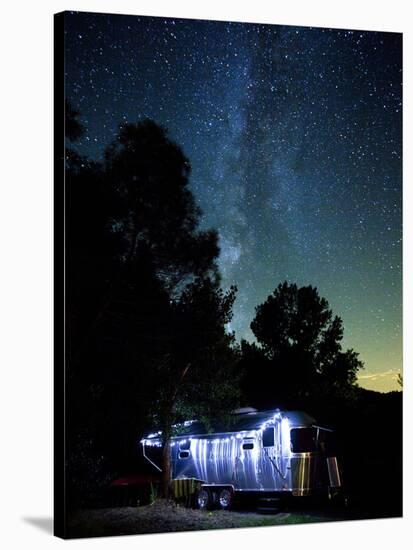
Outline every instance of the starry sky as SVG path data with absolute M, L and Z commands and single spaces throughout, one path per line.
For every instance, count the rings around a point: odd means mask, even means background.
M 180 145 L 192 165 L 191 188 L 203 211 L 202 228 L 213 227 L 220 231 L 220 264 L 224 288 L 236 283 L 238 291 L 231 327 L 237 338 L 254 339 L 249 327 L 255 308 L 283 281 L 316 286 L 345 324 L 344 346 L 357 350 L 366 367 L 359 377 L 360 386 L 381 391 L 399 389 L 396 378 L 402 367 L 402 222 L 401 218 L 402 198 L 402 34 L 301 27 L 79 13 L 67 13 L 65 25 L 66 73 L 66 95 L 80 113 L 87 132 L 78 145 L 79 152 L 99 160 L 116 133 L 120 122 L 135 122 L 147 116 L 168 129 L 170 137 Z

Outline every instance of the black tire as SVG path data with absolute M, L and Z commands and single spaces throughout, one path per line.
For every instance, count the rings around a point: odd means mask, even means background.
M 201 488 L 197 494 L 196 500 L 197 508 L 203 510 L 207 510 L 211 508 L 213 504 L 213 496 L 210 490 L 206 488 L 202 487 Z
M 218 503 L 220 508 L 224 510 L 230 510 L 233 504 L 233 492 L 231 488 L 224 488 L 219 492 L 218 499 Z
M 329 492 L 329 504 L 331 508 L 339 510 L 343 510 L 347 508 L 349 508 L 350 502 L 349 495 L 343 490 L 341 490 L 334 493 Z

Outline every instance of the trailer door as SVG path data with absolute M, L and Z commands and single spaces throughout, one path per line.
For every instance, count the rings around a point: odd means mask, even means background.
M 262 433 L 262 444 L 260 465 L 259 472 L 259 481 L 261 490 L 276 490 L 279 485 L 279 464 L 280 454 L 279 433 L 278 426 L 268 426 Z
M 241 440 L 235 462 L 235 485 L 238 490 L 258 490 L 258 483 L 259 456 L 260 454 L 259 443 L 256 437 L 246 437 Z

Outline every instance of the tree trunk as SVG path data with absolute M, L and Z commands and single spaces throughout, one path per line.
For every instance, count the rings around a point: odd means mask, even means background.
M 170 437 L 167 437 L 164 441 L 163 445 L 162 462 L 162 484 L 161 482 L 162 497 L 166 499 L 170 497 L 171 468 L 170 445 Z
M 162 497 L 168 499 L 170 496 L 171 468 L 171 440 L 173 419 L 174 417 L 173 413 L 174 405 L 178 395 L 181 384 L 192 364 L 188 363 L 183 369 L 178 381 L 175 386 L 172 396 L 166 403 L 164 409 L 164 429 L 162 430 L 163 438 L 162 465 L 162 481 L 161 483 Z

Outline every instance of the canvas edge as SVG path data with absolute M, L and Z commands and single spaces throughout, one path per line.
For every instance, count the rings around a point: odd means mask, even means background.
M 54 209 L 53 218 L 54 288 L 54 337 L 53 366 L 54 378 L 54 424 L 53 428 L 54 440 L 54 464 L 53 532 L 56 537 L 67 538 L 66 529 L 66 476 L 65 465 L 66 461 L 65 398 L 65 374 L 66 366 L 65 343 L 65 258 L 66 254 L 65 239 L 65 200 L 64 159 L 65 155 L 64 134 L 64 29 L 65 11 L 53 15 L 53 45 L 54 49 L 53 64 L 54 75 L 53 80 L 54 148 L 53 158 L 54 162 L 53 205 Z

